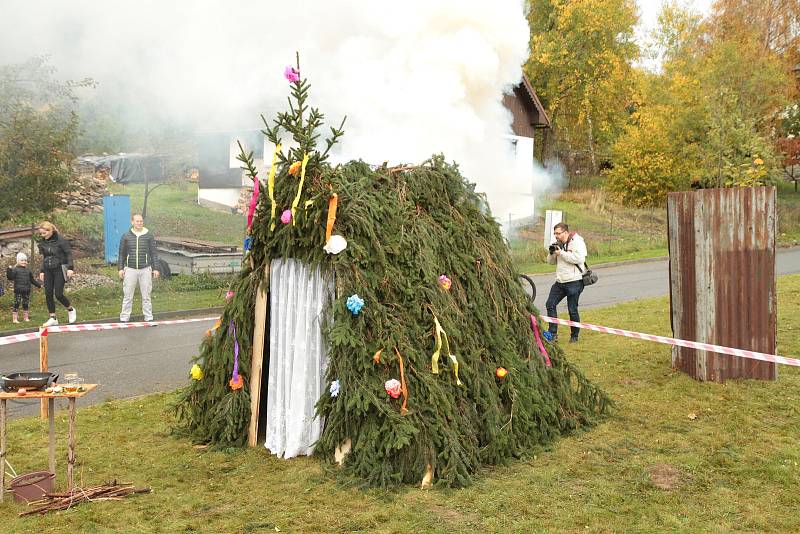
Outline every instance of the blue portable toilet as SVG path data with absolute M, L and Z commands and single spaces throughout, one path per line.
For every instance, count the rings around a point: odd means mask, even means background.
M 105 260 L 108 264 L 117 263 L 119 245 L 122 235 L 130 229 L 130 222 L 131 212 L 129 195 L 107 195 L 103 197 L 104 219 L 104 242 Z

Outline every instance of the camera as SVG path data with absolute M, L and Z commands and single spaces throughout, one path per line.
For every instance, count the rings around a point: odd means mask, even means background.
M 549 254 L 554 254 L 555 252 L 559 247 L 557 244 L 554 243 L 549 246 Z

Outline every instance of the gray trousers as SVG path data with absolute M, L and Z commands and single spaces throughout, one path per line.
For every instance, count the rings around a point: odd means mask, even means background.
M 120 315 L 120 321 L 129 321 L 132 310 L 134 293 L 138 282 L 142 301 L 142 311 L 145 321 L 152 321 L 153 317 L 151 300 L 152 282 L 152 267 L 148 267 L 141 269 L 136 269 L 125 266 L 123 281 L 123 295 L 122 307 Z

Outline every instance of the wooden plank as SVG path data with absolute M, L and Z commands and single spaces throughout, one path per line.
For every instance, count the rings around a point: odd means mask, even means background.
M 68 398 L 79 398 L 84 396 L 98 387 L 98 384 L 83 384 L 84 391 L 78 392 L 67 392 L 63 391 L 60 393 L 48 392 L 41 390 L 35 390 L 27 391 L 25 395 L 20 395 L 16 392 L 10 392 L 0 391 L 0 400 L 7 399 L 19 400 L 27 398 L 30 399 Z
M 268 294 L 267 289 L 269 285 L 269 263 L 264 268 L 264 279 L 256 295 L 253 340 L 250 381 L 251 416 L 248 434 L 248 445 L 254 448 L 257 444 L 258 436 L 258 424 L 260 413 L 260 401 L 263 366 L 264 345 L 267 339 L 266 324 L 268 309 Z
M 73 475 L 75 460 L 75 437 L 76 415 L 76 401 L 74 397 L 69 399 L 69 418 L 68 441 L 67 481 L 68 491 L 71 491 L 73 487 Z
M 6 454 L 7 453 L 6 446 L 6 430 L 7 408 L 6 399 L 0 398 L 0 502 L 4 500 L 5 482 Z
M 48 337 L 46 328 L 40 328 L 40 372 L 48 372 Z M 46 400 L 42 398 L 40 405 L 40 415 L 41 419 L 46 419 L 48 416 L 48 404 Z
M 55 476 L 55 467 L 56 463 L 55 458 L 55 443 L 56 439 L 55 436 L 54 405 L 55 400 L 51 398 L 47 400 L 49 408 L 49 471 Z
M 189 238 L 167 237 L 159 237 L 156 239 L 157 245 L 164 246 L 171 246 L 177 248 L 199 252 L 236 252 L 238 245 L 232 245 L 224 243 L 214 242 Z
M 19 239 L 24 238 L 28 238 L 32 236 L 34 232 L 34 227 L 17 227 L 13 228 L 4 229 L 0 230 L 0 241 L 7 241 Z

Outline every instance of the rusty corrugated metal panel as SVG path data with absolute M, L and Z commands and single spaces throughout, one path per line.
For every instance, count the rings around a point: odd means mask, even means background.
M 671 317 L 674 337 L 774 354 L 776 349 L 777 309 L 775 264 L 776 192 L 774 187 L 715 189 L 670 194 L 668 198 L 668 226 L 670 255 Z M 673 366 L 700 380 L 723 381 L 737 378 L 776 379 L 776 364 L 679 347 L 673 349 Z

